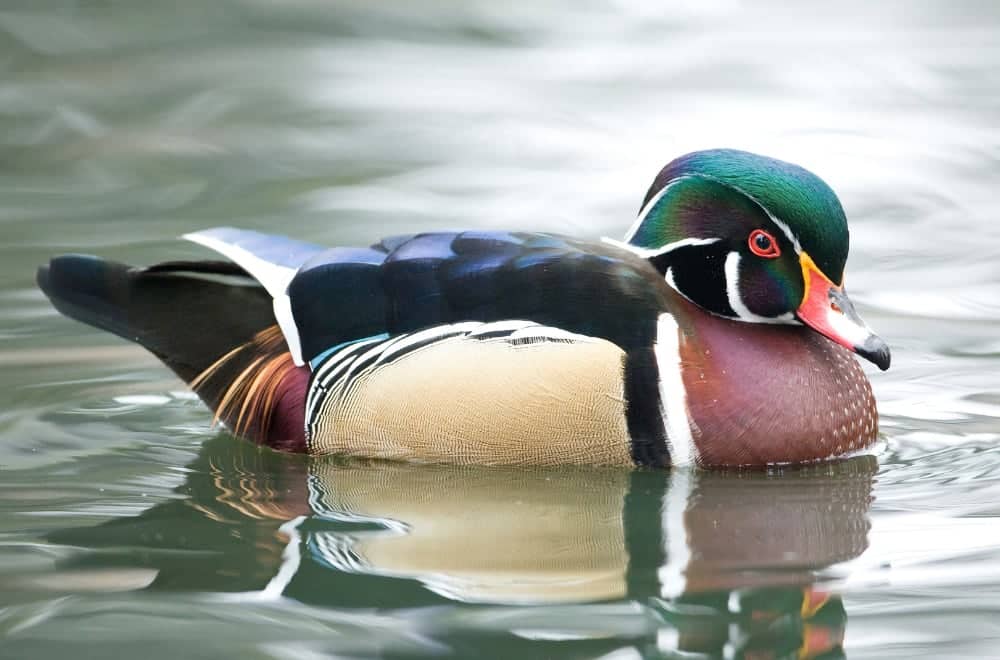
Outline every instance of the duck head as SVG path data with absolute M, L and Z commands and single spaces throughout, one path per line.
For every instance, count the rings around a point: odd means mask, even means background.
M 658 174 L 645 197 L 639 216 L 626 237 L 629 249 L 649 259 L 676 291 L 709 312 L 736 320 L 757 323 L 803 324 L 866 358 L 884 370 L 890 366 L 890 347 L 861 320 L 843 287 L 844 269 L 849 247 L 849 234 L 844 210 L 832 189 L 816 175 L 794 164 L 743 151 L 720 149 L 690 153 L 669 163 Z

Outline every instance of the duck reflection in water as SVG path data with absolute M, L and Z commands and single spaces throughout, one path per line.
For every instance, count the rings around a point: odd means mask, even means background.
M 460 654 L 474 651 L 481 657 L 509 657 L 545 645 L 545 655 L 578 655 L 584 642 L 588 654 L 630 647 L 643 657 L 682 652 L 752 658 L 839 657 L 847 617 L 840 597 L 817 587 L 817 571 L 859 555 L 867 548 L 868 516 L 876 461 L 870 456 L 773 472 L 668 472 L 588 468 L 506 469 L 341 461 L 288 456 L 219 438 L 204 445 L 176 499 L 156 505 L 139 516 L 51 534 L 49 541 L 84 548 L 65 559 L 64 570 L 143 567 L 157 572 L 148 589 L 230 592 L 249 598 L 288 598 L 320 607 L 396 609 L 400 616 L 426 618 L 421 630 Z M 483 632 L 499 636 L 495 650 L 481 649 Z

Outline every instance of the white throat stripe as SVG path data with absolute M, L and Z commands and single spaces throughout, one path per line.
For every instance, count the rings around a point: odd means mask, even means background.
M 793 245 L 796 254 L 801 254 L 802 250 L 801 246 L 797 238 L 786 223 L 778 219 L 765 207 L 762 204 L 761 207 L 775 225 L 779 227 Z

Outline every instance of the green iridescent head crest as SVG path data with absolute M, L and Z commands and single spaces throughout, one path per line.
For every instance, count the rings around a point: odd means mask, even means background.
M 728 149 L 714 149 L 687 154 L 668 163 L 656 177 L 643 202 L 640 218 L 627 240 L 636 246 L 652 250 L 685 238 L 719 236 L 731 214 L 756 205 L 772 218 L 787 226 L 801 246 L 831 279 L 841 281 L 849 247 L 849 238 L 846 217 L 837 196 L 827 184 L 814 174 L 797 165 L 752 153 Z
M 626 237 L 626 248 L 648 259 L 676 291 L 705 310 L 730 319 L 756 323 L 808 325 L 817 332 L 867 358 L 885 370 L 890 364 L 889 346 L 862 322 L 843 288 L 843 275 L 849 248 L 849 236 L 845 214 L 833 190 L 817 176 L 797 165 L 742 151 L 719 149 L 691 153 L 670 162 L 658 175 L 646 195 L 638 219 Z

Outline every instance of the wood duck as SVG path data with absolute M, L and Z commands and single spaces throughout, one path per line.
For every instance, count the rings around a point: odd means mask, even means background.
M 821 460 L 867 447 L 877 438 L 878 422 L 872 387 L 850 351 L 887 369 L 890 349 L 859 317 L 842 287 L 849 241 L 846 217 L 834 192 L 819 177 L 796 165 L 742 151 L 720 149 L 690 153 L 667 164 L 656 176 L 624 241 L 592 241 L 543 233 L 478 231 L 425 233 L 387 238 L 367 248 L 331 248 L 235 228 L 210 229 L 185 236 L 227 260 L 171 261 L 140 269 L 79 254 L 56 257 L 38 271 L 38 284 L 62 313 L 141 344 L 184 379 L 234 433 L 281 450 L 471 464 L 608 464 L 659 467 L 757 465 Z

